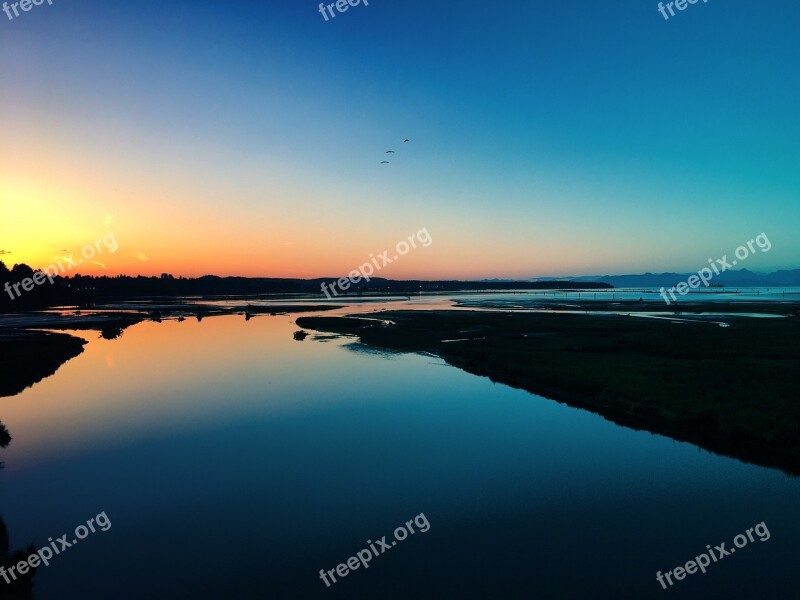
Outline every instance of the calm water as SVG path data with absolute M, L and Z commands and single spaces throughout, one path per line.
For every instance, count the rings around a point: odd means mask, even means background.
M 91 339 L 83 354 L 64 365 L 56 374 L 15 397 L 0 399 L 0 416 L 15 439 L 2 454 L 0 508 L 14 548 L 60 536 L 104 510 L 113 524 L 109 532 L 92 534 L 36 574 L 36 599 L 109 598 L 529 598 L 797 598 L 800 481 L 775 471 L 712 455 L 692 445 L 614 425 L 597 416 L 461 372 L 430 356 L 376 354 L 343 339 L 292 340 L 293 316 L 244 318 L 239 316 L 139 324 L 114 341 L 97 339 L 97 333 L 75 333 Z M 332 568 L 420 513 L 425 513 L 431 530 L 414 535 L 328 589 L 319 579 L 319 570 Z M 740 533 L 764 520 L 771 534 L 665 591 L 655 580 L 656 571 L 668 571 Z M 360 304 L 364 312 L 385 306 Z

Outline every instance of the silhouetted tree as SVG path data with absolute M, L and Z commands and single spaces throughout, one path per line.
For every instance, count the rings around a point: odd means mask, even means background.
M 32 277 L 34 273 L 32 268 L 25 264 L 15 264 L 11 271 L 11 275 L 15 280 L 20 281 L 26 278 Z
M 0 447 L 5 448 L 8 446 L 12 439 L 5 425 L 0 421 Z
M 9 574 L 10 584 L 0 578 L 0 600 L 10 600 L 17 599 L 21 600 L 33 598 L 33 578 L 38 568 L 28 569 L 24 575 L 17 573 L 15 580 Z M 0 517 L 0 564 L 7 568 L 27 559 L 30 555 L 35 553 L 37 549 L 32 545 L 24 549 L 10 552 L 8 531 L 4 521 Z

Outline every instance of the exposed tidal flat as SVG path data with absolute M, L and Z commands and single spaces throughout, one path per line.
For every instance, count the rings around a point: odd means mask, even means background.
M 577 407 L 590 410 L 618 424 L 692 442 L 708 450 L 795 474 L 800 473 L 800 368 L 800 304 L 789 302 L 694 303 L 683 305 L 679 312 L 662 304 L 628 301 L 558 304 L 515 303 L 516 312 L 503 303 L 476 303 L 484 310 L 382 311 L 369 315 L 301 317 L 297 322 L 300 327 L 327 332 L 357 335 L 362 343 L 377 348 L 434 354 L 471 373 Z

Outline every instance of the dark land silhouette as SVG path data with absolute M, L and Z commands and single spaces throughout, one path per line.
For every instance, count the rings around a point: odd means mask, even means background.
M 38 568 L 29 569 L 25 574 L 20 574 L 15 571 L 16 579 L 8 575 L 9 583 L 0 577 L 0 600 L 21 600 L 34 598 L 33 591 L 33 580 Z M 26 548 L 13 551 L 10 548 L 8 531 L 4 521 L 0 517 L 0 564 L 8 570 L 8 568 L 22 561 L 27 560 L 29 556 L 37 551 L 36 547 L 31 545 Z
M 250 297 L 298 294 L 325 298 L 321 288 L 323 282 L 331 288 L 338 278 L 297 279 L 273 278 L 222 277 L 209 275 L 197 278 L 174 277 L 168 273 L 157 277 L 131 276 L 99 277 L 78 275 L 53 278 L 53 283 L 47 281 L 13 299 L 5 289 L 5 283 L 14 284 L 31 277 L 36 271 L 26 265 L 16 265 L 10 270 L 0 260 L 0 312 L 13 312 L 57 306 L 76 306 L 82 308 L 92 308 L 101 303 L 142 299 L 186 297 L 221 298 L 244 296 Z M 605 283 L 550 281 L 546 282 L 428 281 L 409 280 L 405 282 L 373 277 L 369 282 L 363 281 L 351 285 L 346 292 L 335 286 L 338 297 L 365 295 L 409 295 L 417 293 L 439 293 L 465 291 L 536 289 L 608 289 L 613 287 Z
M 766 273 L 759 273 L 744 269 L 731 269 L 714 276 L 710 283 L 710 287 L 723 287 L 727 288 L 748 287 L 768 287 L 772 288 L 793 287 L 800 286 L 800 269 L 783 270 Z M 615 287 L 629 288 L 634 287 L 672 287 L 683 281 L 687 281 L 694 273 L 686 273 L 669 272 L 665 273 L 652 273 L 620 275 L 566 277 L 562 280 L 574 282 L 598 282 L 607 283 Z M 540 278 L 536 281 L 547 281 L 551 278 Z
M 3 358 L 0 362 L 0 397 L 15 395 L 54 373 L 67 361 L 83 352 L 84 340 L 69 335 L 31 331 L 0 331 L 0 354 Z

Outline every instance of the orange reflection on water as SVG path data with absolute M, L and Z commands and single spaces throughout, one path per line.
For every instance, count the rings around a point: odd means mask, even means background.
M 256 317 L 246 322 L 242 315 L 183 321 L 144 322 L 127 329 L 118 340 L 100 339 L 95 332 L 69 332 L 89 340 L 82 354 L 61 366 L 57 373 L 12 398 L 0 399 L 3 408 L 1 417 L 14 439 L 2 458 L 18 470 L 51 454 L 77 453 L 96 444 L 112 444 L 169 431 L 182 432 L 259 413 L 295 409 L 304 404 L 326 400 L 325 374 L 336 372 L 336 353 L 330 352 L 329 344 L 293 341 L 294 316 Z M 303 382 L 301 391 L 294 385 L 300 377 Z

